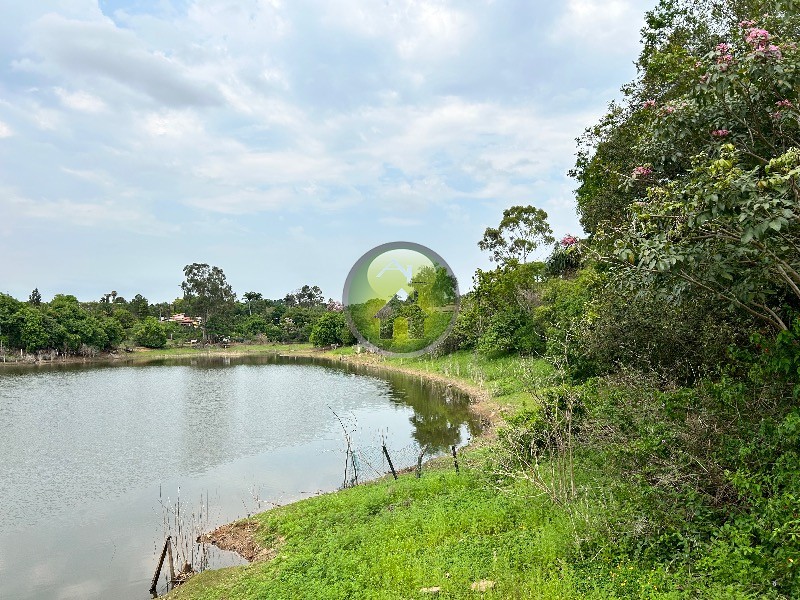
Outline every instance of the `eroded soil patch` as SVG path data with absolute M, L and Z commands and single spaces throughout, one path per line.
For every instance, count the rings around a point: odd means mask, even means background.
M 250 562 L 257 562 L 270 560 L 276 556 L 279 549 L 285 539 L 279 536 L 270 546 L 264 547 L 255 540 L 254 535 L 259 525 L 253 520 L 245 520 L 221 526 L 214 530 L 198 537 L 198 543 L 210 543 L 223 550 L 235 552 Z

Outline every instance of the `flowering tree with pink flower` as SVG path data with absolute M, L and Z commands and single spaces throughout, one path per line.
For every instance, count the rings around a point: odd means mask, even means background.
M 800 82 L 800 53 L 792 40 L 785 40 L 751 21 L 742 21 L 729 38 L 699 58 L 684 76 L 696 81 L 680 98 L 670 99 L 681 108 L 668 112 L 643 111 L 649 137 L 642 138 L 637 152 L 651 160 L 655 179 L 631 205 L 631 220 L 616 231 L 616 255 L 643 284 L 655 286 L 677 297 L 688 291 L 710 293 L 781 331 L 788 328 L 787 294 L 800 304 L 800 115 L 795 108 Z
M 620 266 L 619 274 L 635 287 L 648 286 L 676 301 L 691 294 L 711 294 L 730 306 L 779 330 L 788 329 L 792 304 L 800 308 L 800 112 L 797 108 L 800 89 L 800 53 L 793 35 L 800 21 L 797 11 L 781 8 L 777 2 L 769 14 L 755 19 L 729 18 L 729 26 L 719 26 L 720 21 L 695 19 L 691 39 L 680 22 L 663 39 L 654 27 L 652 44 L 640 61 L 641 78 L 626 89 L 627 103 L 613 107 L 604 121 L 590 133 L 574 174 L 579 179 L 578 202 L 584 228 L 591 234 L 595 248 Z
M 565 234 L 555 245 L 552 252 L 546 261 L 547 272 L 551 275 L 564 277 L 577 271 L 582 266 L 583 249 L 579 238 L 571 234 Z

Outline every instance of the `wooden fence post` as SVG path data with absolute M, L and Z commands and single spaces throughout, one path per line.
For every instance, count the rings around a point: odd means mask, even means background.
M 390 457 L 386 446 L 384 442 L 382 449 L 383 447 L 383 452 L 387 460 L 391 470 L 393 476 L 396 481 L 398 478 L 394 467 Z
M 157 584 L 158 580 L 163 564 L 167 550 L 170 545 L 171 536 L 167 536 L 155 573 L 152 580 L 150 589 L 150 593 L 155 597 L 157 596 Z

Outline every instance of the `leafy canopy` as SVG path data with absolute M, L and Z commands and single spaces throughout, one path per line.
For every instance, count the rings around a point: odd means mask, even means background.
M 555 241 L 552 235 L 552 231 L 547 222 L 547 212 L 532 206 L 513 206 L 504 211 L 502 220 L 497 228 L 487 228 L 478 244 L 480 249 L 490 253 L 490 260 L 503 264 L 513 261 L 525 263 L 531 253 L 541 246 L 551 244 Z

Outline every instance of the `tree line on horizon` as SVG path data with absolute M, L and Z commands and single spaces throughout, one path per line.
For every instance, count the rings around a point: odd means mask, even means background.
M 27 301 L 20 301 L 7 294 L 0 294 L 0 340 L 5 351 L 50 355 L 92 355 L 125 347 L 140 346 L 156 348 L 182 344 L 194 340 L 200 343 L 215 343 L 223 340 L 292 343 L 310 342 L 317 323 L 319 331 L 313 339 L 323 346 L 350 342 L 339 303 L 325 298 L 319 286 L 305 285 L 278 299 L 267 299 L 259 292 L 248 291 L 238 300 L 220 268 L 194 262 L 184 268 L 183 296 L 169 302 L 150 303 L 142 294 L 136 294 L 129 301 L 115 290 L 94 301 L 81 302 L 74 295 L 57 294 L 49 301 L 44 301 L 37 288 L 32 291 Z M 194 324 L 184 324 L 169 319 L 177 313 L 195 317 Z

